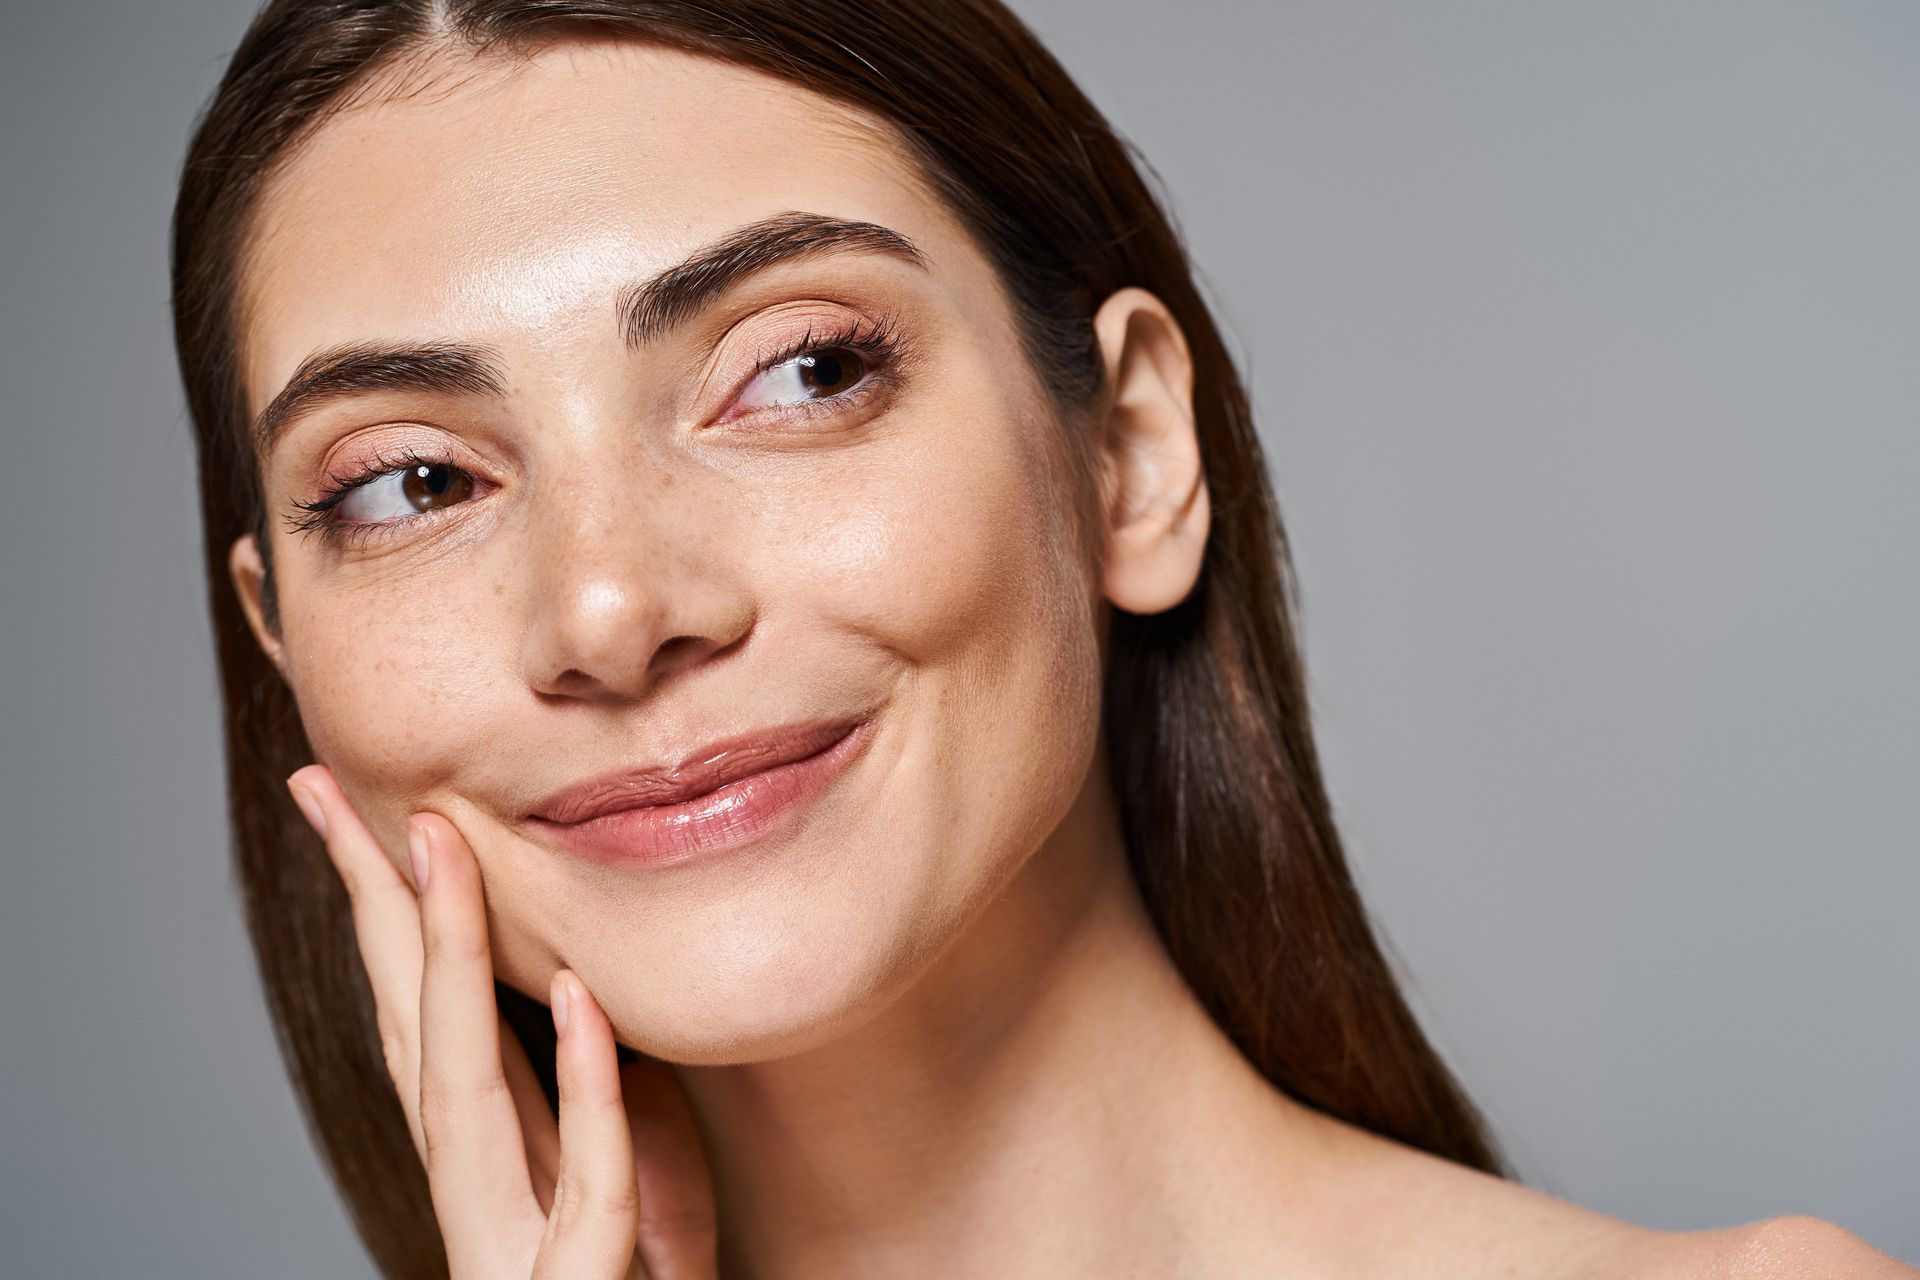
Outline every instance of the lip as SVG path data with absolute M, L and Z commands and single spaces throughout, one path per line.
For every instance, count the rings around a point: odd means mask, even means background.
M 524 820 L 533 833 L 585 857 L 624 865 L 672 865 L 755 841 L 814 799 L 849 765 L 873 736 L 873 719 L 856 717 L 791 725 L 712 743 L 673 764 L 604 775 L 557 792 Z

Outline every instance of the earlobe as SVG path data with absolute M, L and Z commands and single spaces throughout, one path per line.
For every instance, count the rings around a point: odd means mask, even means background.
M 1106 598 L 1119 608 L 1142 615 L 1174 608 L 1191 593 L 1201 571 L 1210 519 L 1210 502 L 1197 436 L 1193 399 L 1193 362 L 1185 336 L 1165 304 L 1149 291 L 1131 287 L 1117 291 L 1102 306 L 1093 320 L 1111 388 L 1102 459 L 1106 529 L 1102 587 Z
M 251 630 L 269 658 L 285 677 L 284 651 L 276 623 L 271 620 L 267 593 L 269 589 L 267 568 L 255 537 L 250 534 L 237 538 L 230 550 L 228 564 L 230 576 Z

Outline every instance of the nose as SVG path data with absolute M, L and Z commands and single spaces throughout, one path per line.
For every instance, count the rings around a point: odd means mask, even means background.
M 615 486 L 586 484 L 535 497 L 528 570 L 531 588 L 523 661 L 525 678 L 532 689 L 550 697 L 599 702 L 636 700 L 678 670 L 732 648 L 751 630 L 755 616 L 751 598 L 727 559 L 728 536 L 715 522 L 723 519 L 726 506 L 689 495 L 669 503 L 660 487 Z

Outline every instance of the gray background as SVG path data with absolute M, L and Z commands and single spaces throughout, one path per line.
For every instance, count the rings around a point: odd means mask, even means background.
M 1313 695 L 1337 805 L 1365 891 L 1406 967 L 1420 1012 L 1534 1184 L 1621 1217 L 1678 1229 L 1813 1212 L 1920 1263 L 1919 934 L 1920 550 L 1920 6 L 1897 0 L 1566 3 L 1028 0 L 1018 6 L 1160 170 L 1255 387 L 1302 576 Z M 188 124 L 252 11 L 251 0 L 10 2 L 4 17 L 0 544 L 4 549 L 4 884 L 0 899 L 0 1275 L 329 1278 L 369 1274 L 302 1130 L 276 1060 L 223 860 L 214 679 L 203 613 L 190 449 L 167 332 L 164 230 Z

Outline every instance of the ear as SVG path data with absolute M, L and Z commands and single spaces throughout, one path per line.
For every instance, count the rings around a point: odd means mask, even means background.
M 286 673 L 284 649 L 276 626 L 268 621 L 265 599 L 267 572 L 258 544 L 251 533 L 237 539 L 230 550 L 228 565 L 231 578 L 251 630 L 267 655 L 284 677 Z
M 1183 332 L 1163 301 L 1143 289 L 1128 287 L 1115 292 L 1098 310 L 1093 323 L 1105 361 L 1111 395 L 1102 440 L 1105 547 L 1102 574 L 1103 595 L 1117 607 L 1139 615 L 1169 610 L 1186 598 L 1198 580 L 1210 522 L 1209 497 L 1198 446 L 1192 397 L 1193 363 Z

